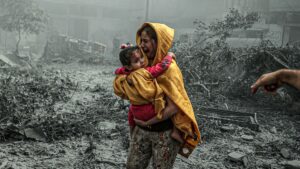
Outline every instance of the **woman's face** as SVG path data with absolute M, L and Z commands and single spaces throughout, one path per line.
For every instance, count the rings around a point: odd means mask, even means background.
M 156 44 L 154 40 L 155 39 L 153 39 L 144 31 L 142 31 L 141 36 L 141 47 L 145 54 L 147 55 L 148 59 L 154 59 L 156 52 L 157 45 Z

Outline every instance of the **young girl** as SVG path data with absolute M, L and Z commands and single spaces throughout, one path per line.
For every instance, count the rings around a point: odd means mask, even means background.
M 125 88 L 121 90 L 125 91 L 121 93 L 115 93 L 125 99 L 129 99 L 131 104 L 130 106 L 128 115 L 128 119 L 130 127 L 130 133 L 132 133 L 134 127 L 137 125 L 146 130 L 155 130 L 155 124 L 165 121 L 174 115 L 177 112 L 172 112 L 165 104 L 163 92 L 158 85 L 155 78 L 162 74 L 171 65 L 172 57 L 176 57 L 173 53 L 169 52 L 162 61 L 154 66 L 149 67 L 145 67 L 144 58 L 139 47 L 135 46 L 123 45 L 124 49 L 120 52 L 119 57 L 123 67 L 117 69 L 115 72 L 116 75 L 126 75 L 126 79 L 123 83 L 131 89 Z M 138 78 L 148 78 L 150 77 L 149 82 L 147 85 L 142 86 L 139 81 L 130 77 L 131 74 L 136 73 L 142 75 L 141 71 L 145 71 L 152 75 L 147 77 L 142 76 Z M 179 131 L 174 125 L 171 137 L 173 138 L 181 143 L 185 142 L 184 141 Z M 148 102 L 144 102 L 144 104 L 135 104 L 138 99 L 142 100 L 148 97 Z M 139 91 L 135 90 L 137 85 L 143 89 Z M 144 95 L 145 91 L 151 92 L 146 96 Z M 167 97 L 167 104 L 170 104 L 170 101 Z

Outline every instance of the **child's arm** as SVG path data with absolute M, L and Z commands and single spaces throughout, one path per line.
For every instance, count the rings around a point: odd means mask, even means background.
M 158 119 L 157 116 L 154 117 L 147 121 L 145 121 L 139 120 L 134 118 L 134 121 L 137 125 L 145 127 L 145 126 L 152 125 L 165 120 L 170 118 L 178 112 L 178 108 L 177 107 L 173 102 L 174 101 L 170 100 L 167 96 L 166 101 L 167 99 L 167 107 L 162 111 L 164 111 L 163 114 L 162 119 Z
M 149 67 L 146 68 L 146 70 L 148 70 L 154 78 L 158 77 L 160 75 L 166 70 L 168 69 L 172 61 L 173 56 L 175 59 L 175 57 L 174 53 L 170 52 L 168 52 L 167 56 L 165 56 L 163 60 L 159 63 L 156 64 L 156 65 Z
M 128 75 L 132 72 L 128 70 L 123 66 L 123 67 L 118 68 L 115 70 L 115 74 L 117 75 Z M 130 84 L 132 84 L 132 81 L 131 80 L 127 78 L 127 76 L 126 77 L 126 81 Z
M 126 74 L 126 75 L 130 74 L 130 70 L 129 72 L 124 66 L 119 68 L 118 67 L 115 71 L 116 76 L 117 75 L 122 74 Z

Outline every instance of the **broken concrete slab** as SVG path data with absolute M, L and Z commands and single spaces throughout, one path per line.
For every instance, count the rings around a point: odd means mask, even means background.
M 250 135 L 242 135 L 241 138 L 248 141 L 253 141 L 254 139 L 254 137 Z
M 226 132 L 233 131 L 236 129 L 232 126 L 222 126 L 220 129 L 220 130 Z
M 115 129 L 117 124 L 114 122 L 107 121 L 103 121 L 98 123 L 98 128 L 103 130 L 107 130 L 111 131 L 111 130 Z
M 263 132 L 262 132 L 256 135 L 256 139 L 259 141 L 263 142 L 264 143 L 274 142 L 279 140 L 279 137 L 278 136 L 267 131 Z
M 300 169 L 300 161 L 298 160 L 291 160 L 293 161 L 288 161 L 284 163 L 286 169 Z
M 286 148 L 282 148 L 280 152 L 283 157 L 287 159 L 291 158 L 290 157 L 290 153 L 288 149 Z
M 24 134 L 27 138 L 36 139 L 34 140 L 45 142 L 46 140 L 46 138 L 43 132 L 41 132 L 43 131 L 37 128 L 26 128 L 28 129 L 24 129 Z
M 238 149 L 241 144 L 240 142 L 235 141 L 234 140 L 231 144 L 234 149 Z
M 228 154 L 229 159 L 236 162 L 240 162 L 244 159 L 242 158 L 246 156 L 246 155 L 242 153 L 236 152 L 230 152 L 232 153 Z
M 16 55 L 11 53 L 9 53 L 5 55 L 1 55 L 0 53 L 0 60 L 5 63 L 11 67 L 19 68 L 27 70 L 27 69 L 31 69 L 32 67 L 27 61 Z
M 275 126 L 273 126 L 270 130 L 271 133 L 276 134 L 277 132 L 277 130 Z
M 7 155 L 5 154 L 6 153 L 0 152 L 0 159 L 6 158 Z
M 0 169 L 5 168 L 6 168 L 7 164 L 8 164 L 8 160 L 6 159 L 1 163 L 0 168 Z
M 21 66 L 17 64 L 11 60 L 8 56 L 2 55 L 0 53 L 0 60 L 6 64 L 12 67 L 18 67 Z
M 243 165 L 247 168 L 248 168 L 249 164 L 249 160 L 246 156 L 242 158 Z

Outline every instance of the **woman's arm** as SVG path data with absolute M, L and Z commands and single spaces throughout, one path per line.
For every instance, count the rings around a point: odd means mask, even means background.
M 145 126 L 152 125 L 165 120 L 170 118 L 178 112 L 178 108 L 172 100 L 167 97 L 166 96 L 167 105 L 163 111 L 163 114 L 161 119 L 158 119 L 157 116 L 154 117 L 147 121 L 137 120 L 139 119 L 134 119 L 135 123 L 140 126 Z

